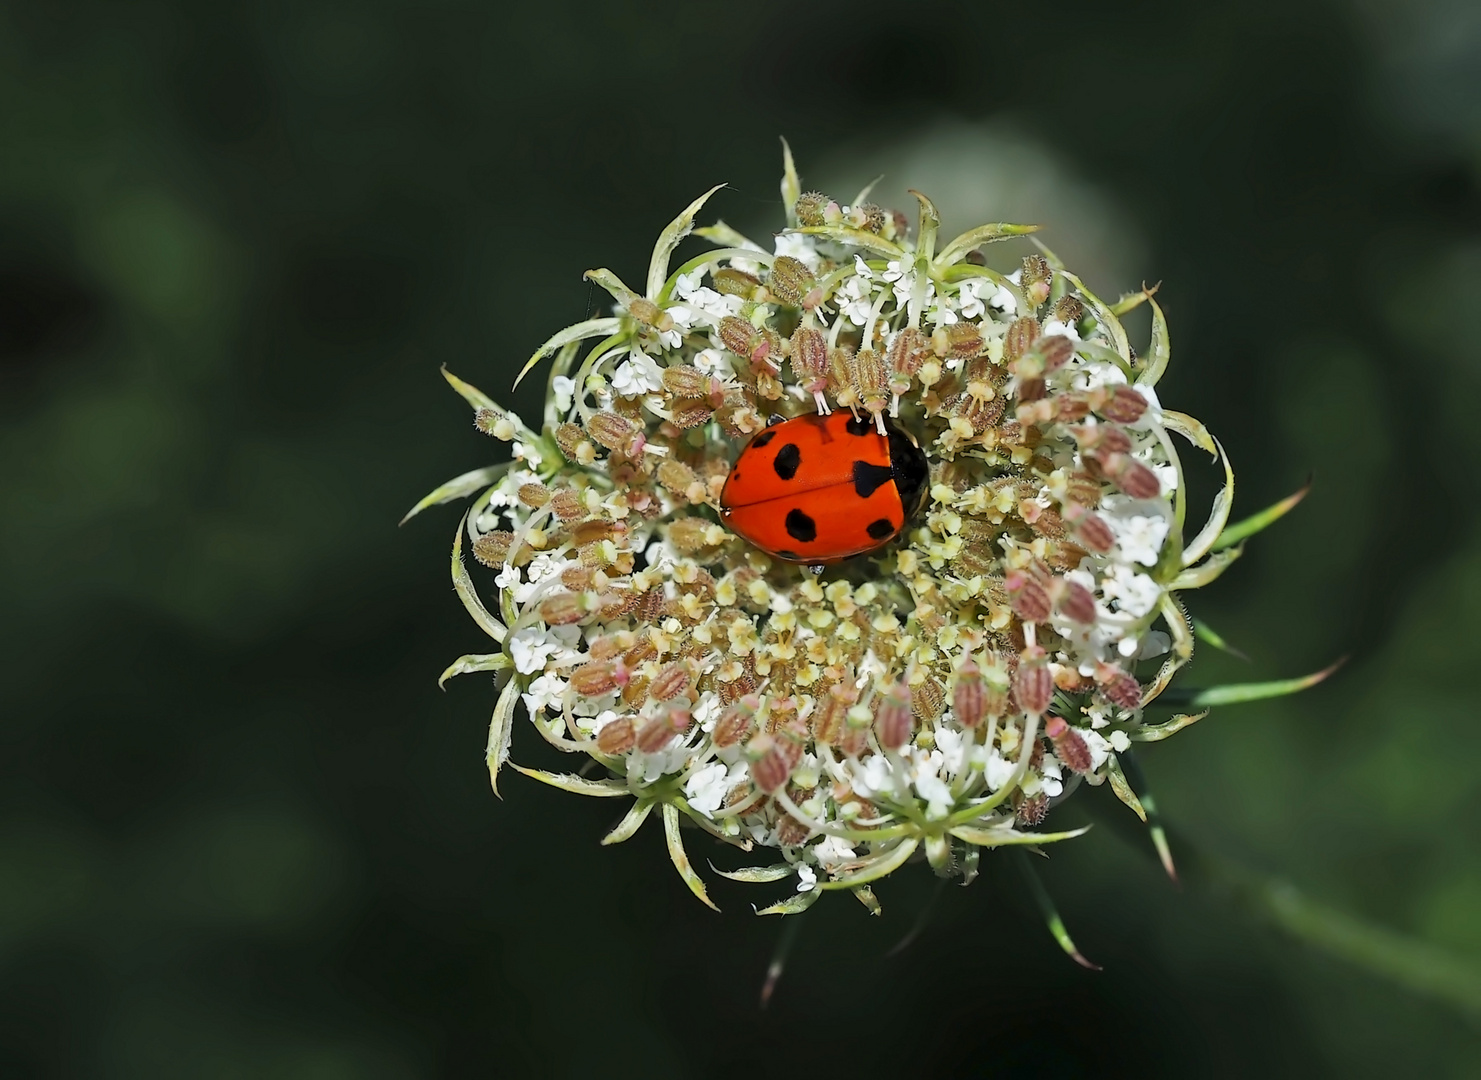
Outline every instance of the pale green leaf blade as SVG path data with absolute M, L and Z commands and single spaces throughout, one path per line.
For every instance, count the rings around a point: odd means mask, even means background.
M 1199 708 L 1235 704 L 1290 695 L 1315 686 L 1337 671 L 1347 660 L 1343 657 L 1325 669 L 1303 677 L 1257 683 L 1244 683 L 1202 688 L 1177 688 L 1166 691 L 1162 696 L 1163 702 Z
M 488 410 L 501 414 L 505 412 L 496 402 L 477 388 L 455 376 L 444 366 L 440 369 L 444 378 L 454 390 L 476 410 Z
M 1153 315 L 1151 335 L 1148 356 L 1144 368 L 1136 380 L 1136 384 L 1154 387 L 1166 371 L 1170 358 L 1170 338 L 1165 316 L 1157 302 L 1149 297 Z
M 461 548 L 467 515 L 465 514 L 457 529 L 451 555 L 451 573 L 455 592 L 476 624 L 496 641 L 502 643 L 507 633 L 505 625 L 489 613 L 478 596 L 463 561 Z
M 1042 227 L 1036 224 L 991 223 L 979 226 L 954 238 L 935 259 L 934 267 L 938 272 L 964 259 L 973 251 L 984 244 L 995 242 L 1033 233 Z
M 882 916 L 882 906 L 869 886 L 863 885 L 851 890 L 853 894 L 865 907 L 871 916 Z
M 444 483 L 419 501 L 401 520 L 397 525 L 403 525 L 414 516 L 431 506 L 438 505 L 472 494 L 489 486 L 501 477 L 511 466 L 511 461 L 497 465 L 470 471 Z
M 518 682 L 511 679 L 504 688 L 497 701 L 491 720 L 486 751 L 486 761 L 490 776 L 491 786 L 495 795 L 501 797 L 497 785 L 497 776 L 503 764 L 507 761 L 512 734 L 512 718 L 518 698 Z
M 1019 865 L 1049 931 L 1064 952 L 1084 968 L 1100 971 L 1100 966 L 1090 961 L 1078 950 L 1052 900 L 1025 853 L 1020 852 Z
M 824 226 L 811 226 L 787 230 L 788 233 L 816 236 L 828 240 L 863 249 L 890 260 L 903 260 L 907 254 L 901 247 L 870 232 L 845 226 Z
M 611 334 L 620 328 L 622 319 L 614 317 L 602 317 L 581 322 L 568 327 L 554 335 L 540 346 L 523 365 L 512 386 L 517 387 L 524 378 L 541 360 L 569 344 L 590 338 Z
M 1205 642 L 1214 648 L 1227 653 L 1243 660 L 1248 660 L 1248 656 L 1223 638 L 1220 634 L 1205 621 L 1195 618 L 1193 622 L 1194 635 L 1198 639 Z
M 1199 565 L 1186 568 L 1167 585 L 1171 591 L 1191 590 L 1203 587 L 1218 579 L 1243 553 L 1243 546 L 1219 550 Z
M 667 848 L 672 862 L 685 884 L 696 897 L 713 910 L 720 910 L 709 898 L 704 884 L 692 867 L 684 849 L 680 829 L 679 809 L 673 804 L 665 801 L 662 811 Z
M 444 688 L 446 681 L 459 675 L 470 673 L 505 670 L 511 666 L 510 658 L 505 653 L 495 653 L 491 654 L 468 654 L 459 658 L 446 668 L 438 679 L 438 688 Z
M 1164 425 L 1169 429 L 1182 435 L 1196 446 L 1217 457 L 1218 449 L 1215 441 L 1203 423 L 1190 415 L 1172 410 L 1163 410 L 1162 414 Z
M 629 796 L 633 793 L 621 780 L 593 780 L 574 774 L 562 774 L 524 767 L 511 762 L 511 767 L 522 774 L 568 792 L 596 797 L 618 797 Z
M 1231 463 L 1220 442 L 1213 439 L 1225 472 L 1225 484 L 1216 495 L 1208 520 L 1205 525 L 1184 550 L 1182 561 L 1185 567 L 1190 566 L 1210 551 L 1215 540 L 1225 527 L 1232 506 L 1235 489 L 1235 479 Z
M 801 194 L 801 188 L 793 154 L 787 139 L 783 137 L 781 140 L 784 160 L 784 171 L 780 187 L 787 224 L 791 228 L 797 226 L 797 217 L 796 206 Z
M 1226 527 L 1213 542 L 1211 550 L 1217 551 L 1234 545 L 1263 530 L 1282 517 L 1302 501 L 1312 488 L 1309 480 L 1303 487 L 1291 495 L 1258 513 Z
M 1022 832 L 1006 826 L 1001 827 L 981 828 L 961 824 L 949 830 L 952 835 L 968 843 L 987 848 L 1016 845 L 1040 845 L 1079 837 L 1089 830 L 1089 825 L 1077 829 L 1051 833 L 1040 833 Z
M 795 875 L 798 869 L 792 864 L 784 863 L 761 867 L 747 867 L 729 871 L 718 868 L 711 861 L 710 866 L 713 871 L 721 876 L 734 881 L 750 883 L 767 883 Z
M 747 252 L 770 254 L 766 249 L 757 244 L 723 221 L 717 220 L 713 225 L 696 228 L 694 234 L 725 248 L 741 249 Z
M 1164 723 L 1138 726 L 1128 729 L 1128 735 L 1132 740 L 1142 742 L 1152 742 L 1161 741 L 1208 716 L 1210 710 L 1206 709 L 1201 712 L 1190 714 L 1179 714 Z
M 719 183 L 693 202 L 663 230 L 655 246 L 650 262 L 645 295 L 650 300 L 656 299 L 668 276 L 669 260 L 675 248 L 693 228 L 695 215 L 713 195 L 725 185 Z
M 1128 749 L 1120 754 L 1120 763 L 1124 769 L 1129 784 L 1139 791 L 1151 840 L 1165 871 L 1173 882 L 1179 881 L 1165 829 L 1156 806 L 1155 800 L 1134 754 Z
M 919 837 L 909 836 L 899 841 L 885 852 L 873 858 L 859 870 L 825 882 L 819 882 L 817 888 L 827 890 L 853 888 L 887 876 L 906 862 L 919 845 Z
M 1117 301 L 1109 305 L 1110 310 L 1118 317 L 1122 316 L 1151 300 L 1160 287 L 1161 282 L 1149 287 L 1144 284 L 1142 289 L 1136 292 L 1123 294 Z
M 1085 304 L 1091 308 L 1096 318 L 1110 336 L 1113 345 L 1119 355 L 1129 363 L 1131 359 L 1130 346 L 1123 327 L 1107 305 L 1088 289 L 1080 279 L 1067 271 L 1059 269 L 1058 274 L 1073 284 Z
M 795 893 L 781 901 L 759 910 L 755 914 L 764 916 L 775 915 L 793 915 L 802 913 L 815 904 L 821 895 L 820 889 L 815 888 L 806 892 Z
M 1106 774 L 1113 793 L 1145 823 L 1147 819 L 1147 814 L 1140 800 L 1132 789 L 1115 755 L 1111 754 L 1107 761 Z
M 647 819 L 656 803 L 650 799 L 639 799 L 629 809 L 621 821 L 602 839 L 601 844 L 606 846 L 624 842 L 632 837 Z
M 919 222 L 916 247 L 918 256 L 925 261 L 925 265 L 929 266 L 935 251 L 935 246 L 940 224 L 940 216 L 933 202 L 925 195 L 914 189 L 908 189 L 908 193 L 915 197 L 919 204 Z

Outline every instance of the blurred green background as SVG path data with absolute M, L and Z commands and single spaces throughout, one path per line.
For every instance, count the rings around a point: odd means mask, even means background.
M 1410 3 L 1262 0 L 1237 5 L 685 4 L 57 3 L 0 10 L 0 686 L 0 1072 L 6 1076 L 333 1077 L 848 1074 L 852 1075 L 1481 1075 L 1481 745 L 1470 687 L 1481 664 L 1481 538 L 1477 532 L 1481 344 L 1468 324 L 1481 292 L 1481 9 L 1464 0 Z M 1095 974 L 1069 963 L 1046 934 L 1011 865 L 939 894 L 924 868 L 882 884 L 883 920 L 840 898 L 810 913 L 770 1010 L 756 996 L 780 927 L 749 912 L 772 893 L 718 881 L 719 917 L 685 893 L 652 830 L 616 850 L 597 846 L 615 811 L 510 775 L 497 802 L 481 758 L 492 690 L 479 676 L 434 688 L 444 664 L 484 645 L 446 580 L 452 509 L 394 524 L 423 492 L 491 457 L 439 364 L 499 396 L 537 342 L 596 303 L 579 275 L 595 265 L 640 278 L 654 235 L 693 196 L 724 179 L 714 212 L 761 235 L 778 225 L 779 135 L 795 148 L 805 181 L 846 198 L 880 171 L 891 202 L 909 185 L 930 191 L 954 224 L 1032 215 L 1103 296 L 1161 279 L 1175 349 L 1162 400 L 1204 418 L 1239 468 L 1238 514 L 1316 479 L 1312 496 L 1195 605 L 1250 661 L 1204 651 L 1184 678 L 1190 684 L 1302 674 L 1350 653 L 1342 675 L 1299 698 L 1230 708 L 1141 756 L 1182 858 L 1223 857 L 1392 934 L 1404 978 L 1387 978 L 1279 927 L 1218 881 L 1167 882 L 1131 816 L 1090 791 L 1057 813 L 1106 824 L 1056 851 L 1042 871 Z M 552 763 L 521 730 L 514 760 Z

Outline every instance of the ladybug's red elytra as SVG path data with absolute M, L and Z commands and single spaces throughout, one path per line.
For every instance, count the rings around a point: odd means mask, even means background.
M 928 459 L 911 437 L 885 418 L 881 435 L 872 417 L 856 417 L 845 410 L 825 415 L 806 415 L 788 419 L 777 417 L 740 452 L 721 492 L 720 507 L 725 524 L 753 545 L 782 560 L 813 565 L 832 563 L 880 548 L 897 536 L 924 502 L 928 484 Z

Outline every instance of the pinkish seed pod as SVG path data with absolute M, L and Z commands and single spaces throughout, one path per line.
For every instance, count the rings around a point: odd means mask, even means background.
M 1007 711 L 1012 684 L 1008 670 L 1002 661 L 996 654 L 992 654 L 988 666 L 983 669 L 984 689 L 984 716 L 996 723 Z
M 1113 461 L 1106 462 L 1106 470 L 1113 483 L 1127 495 L 1135 499 L 1149 499 L 1157 497 L 1161 491 L 1160 481 L 1152 470 L 1138 461 L 1124 455 L 1112 455 Z
M 691 683 L 691 673 L 687 665 L 682 663 L 675 663 L 669 665 L 659 672 L 650 687 L 650 696 L 657 701 L 667 701 L 686 691 Z
M 1048 797 L 1041 791 L 1032 796 L 1025 796 L 1020 790 L 1014 793 L 1013 802 L 1016 820 L 1026 826 L 1034 826 L 1040 824 L 1048 814 Z
M 579 695 L 585 697 L 599 697 L 617 688 L 614 665 L 608 660 L 593 660 L 576 667 L 572 672 L 570 678 L 570 686 Z
M 944 693 L 940 684 L 934 677 L 928 676 L 921 684 L 912 690 L 912 713 L 916 720 L 926 726 L 932 725 L 944 714 L 945 704 Z
M 726 316 L 721 319 L 718 329 L 718 335 L 726 349 L 740 357 L 750 359 L 753 339 L 756 334 L 755 328 L 748 320 L 735 316 Z
M 793 307 L 801 307 L 804 299 L 815 283 L 815 277 L 805 264 L 792 256 L 780 256 L 775 259 L 767 284 L 769 291 L 784 304 Z
M 1064 507 L 1063 519 L 1078 542 L 1089 550 L 1099 554 L 1109 553 L 1115 542 L 1114 533 L 1101 517 L 1074 503 L 1067 503 Z
M 595 414 L 585 429 L 595 441 L 610 450 L 624 450 L 629 447 L 640 430 L 637 424 L 626 418 L 606 410 Z
M 1065 365 L 1074 356 L 1075 344 L 1069 337 L 1062 335 L 1052 335 L 1036 340 L 1034 351 L 1040 355 L 1043 373 L 1052 373 Z
M 1066 294 L 1053 307 L 1053 317 L 1067 326 L 1075 327 L 1084 316 L 1085 310 L 1084 305 L 1077 297 Z
M 1107 419 L 1119 423 L 1133 423 L 1140 419 L 1148 407 L 1148 402 L 1142 394 L 1128 386 L 1118 385 L 1110 393 L 1098 411 Z
M 1027 255 L 1023 259 L 1020 287 L 1023 291 L 1028 302 L 1033 307 L 1038 307 L 1046 301 L 1051 292 L 1053 272 L 1046 259 L 1041 255 Z
M 778 821 L 776 827 L 778 842 L 785 847 L 797 847 L 803 845 L 812 834 L 814 830 L 810 827 L 788 815 L 783 815 Z
M 604 754 L 613 755 L 625 754 L 634 747 L 635 739 L 634 725 L 631 717 L 623 716 L 611 721 L 602 727 L 596 737 L 598 749 Z
M 1072 621 L 1081 625 L 1092 625 L 1096 620 L 1097 613 L 1093 593 L 1081 583 L 1059 579 L 1058 584 L 1057 610 L 1064 616 Z
M 517 493 L 519 501 L 525 506 L 537 509 L 544 506 L 550 500 L 552 493 L 550 489 L 541 483 L 529 483 L 520 486 Z
M 687 731 L 691 724 L 692 718 L 688 710 L 683 708 L 673 708 L 646 721 L 638 731 L 636 738 L 636 746 L 645 753 L 654 753 L 665 748 L 675 736 Z
M 1131 675 L 1113 665 L 1103 663 L 1098 665 L 1094 676 L 1102 696 L 1114 704 L 1126 709 L 1134 709 L 1140 707 L 1143 690 L 1139 682 Z
M 1012 681 L 1014 695 L 1021 709 L 1030 714 L 1038 715 L 1046 712 L 1052 700 L 1054 685 L 1047 654 L 1041 646 L 1027 646 L 1020 655 L 1020 661 Z
M 711 276 L 715 290 L 722 294 L 740 296 L 749 300 L 761 284 L 759 279 L 753 275 L 732 267 L 726 267 L 714 271 Z
M 761 699 L 756 694 L 746 694 L 724 711 L 717 721 L 712 733 L 712 742 L 717 748 L 736 745 L 751 735 L 756 727 L 756 718 L 762 707 Z
M 585 515 L 585 510 L 580 494 L 575 490 L 568 488 L 563 488 L 555 491 L 552 496 L 551 505 L 556 517 L 563 522 L 570 522 Z
M 578 565 L 568 567 L 561 571 L 560 578 L 561 582 L 568 590 L 578 593 L 588 591 L 592 585 L 593 577 L 593 571 L 587 567 Z
M 886 408 L 889 395 L 889 386 L 882 356 L 876 350 L 865 348 L 855 356 L 853 366 L 853 384 L 860 403 L 875 419 L 880 432 L 884 431 L 882 416 Z
M 911 688 L 902 680 L 893 684 L 886 692 L 879 704 L 875 719 L 876 734 L 881 746 L 888 750 L 897 750 L 909 741 L 913 726 L 911 706 Z
M 1009 325 L 1004 338 L 1003 360 L 1005 364 L 1010 364 L 1025 355 L 1039 335 L 1039 326 L 1037 320 L 1031 316 L 1022 316 Z
M 698 477 L 690 467 L 678 461 L 667 459 L 659 464 L 657 471 L 657 478 L 662 486 L 676 495 L 684 495 L 692 485 L 699 483 Z
M 1012 609 L 1022 620 L 1033 623 L 1043 622 L 1048 619 L 1052 611 L 1051 601 L 1046 590 L 1023 570 L 1015 569 L 1009 571 L 1004 577 L 1004 585 L 1008 592 Z
M 973 728 L 979 725 L 986 716 L 987 696 L 987 685 L 980 668 L 970 655 L 965 654 L 955 673 L 953 692 L 953 711 L 957 721 L 967 728 Z
M 851 682 L 834 683 L 822 698 L 813 719 L 814 740 L 821 745 L 837 746 L 843 742 L 847 726 L 847 712 L 857 699 L 857 691 Z
M 815 191 L 801 194 L 795 205 L 796 212 L 799 223 L 805 227 L 817 227 L 826 224 L 825 209 L 832 200 L 828 196 Z
M 761 791 L 771 794 L 782 789 L 790 779 L 792 765 L 787 756 L 778 745 L 778 740 L 771 735 L 763 733 L 750 740 L 745 749 L 745 754 L 749 761 L 752 780 Z
M 569 593 L 557 593 L 542 600 L 538 607 L 540 617 L 547 625 L 554 626 L 575 624 L 588 616 L 592 608 L 585 594 Z
M 705 373 L 690 365 L 680 364 L 663 369 L 661 376 L 662 385 L 670 394 L 685 398 L 699 398 L 705 396 L 711 389 L 712 376 Z
M 820 330 L 814 327 L 803 327 L 794 332 L 790 340 L 791 357 L 794 370 L 801 376 L 812 379 L 825 378 L 828 372 L 828 349 L 826 337 Z
M 916 329 L 908 328 L 900 331 L 891 337 L 886 349 L 886 359 L 890 372 L 908 377 L 914 375 L 919 369 L 930 349 L 929 344 L 924 334 Z
M 473 553 L 478 562 L 489 567 L 502 567 L 506 560 L 514 537 L 512 532 L 500 530 L 480 535 L 473 543 Z
M 1062 763 L 1076 773 L 1084 774 L 1090 772 L 1093 766 L 1090 752 L 1082 735 L 1058 716 L 1050 716 L 1045 725 L 1045 733 L 1052 742 L 1056 755 Z

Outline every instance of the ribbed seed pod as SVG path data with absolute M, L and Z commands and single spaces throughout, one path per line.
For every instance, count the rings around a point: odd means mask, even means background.
M 1045 734 L 1052 742 L 1056 755 L 1063 764 L 1074 772 L 1084 774 L 1091 771 L 1093 764 L 1089 750 L 1082 735 L 1058 716 L 1050 716 L 1045 724 Z
M 609 722 L 601 728 L 596 737 L 597 748 L 603 753 L 610 755 L 622 755 L 632 749 L 635 743 L 635 731 L 632 717 L 622 716 Z
M 713 272 L 711 276 L 715 290 L 724 295 L 734 295 L 750 300 L 761 285 L 760 279 L 747 272 L 731 267 L 724 267 Z
M 1012 681 L 1013 694 L 1020 708 L 1031 714 L 1042 714 L 1047 710 L 1052 700 L 1054 687 L 1047 654 L 1041 646 L 1027 646 L 1020 655 L 1019 664 Z
M 911 708 L 912 694 L 911 688 L 903 679 L 891 685 L 879 700 L 875 718 L 875 732 L 881 746 L 889 750 L 897 750 L 909 741 L 913 728 L 913 720 Z

